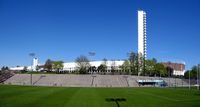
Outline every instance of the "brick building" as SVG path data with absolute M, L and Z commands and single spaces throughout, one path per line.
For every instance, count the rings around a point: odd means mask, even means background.
M 173 73 L 173 75 L 184 75 L 185 71 L 185 64 L 181 63 L 165 62 L 162 62 L 162 64 L 166 67 L 171 69 Z

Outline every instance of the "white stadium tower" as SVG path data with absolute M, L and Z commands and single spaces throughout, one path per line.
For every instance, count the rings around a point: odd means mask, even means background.
M 139 10 L 138 13 L 138 53 L 140 54 L 146 59 L 147 56 L 146 51 L 147 51 L 146 46 L 146 12 L 145 12 L 141 10 Z

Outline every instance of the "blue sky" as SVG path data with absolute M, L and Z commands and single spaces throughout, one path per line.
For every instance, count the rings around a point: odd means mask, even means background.
M 200 30 L 200 0 L 0 0 L 0 66 L 30 65 L 32 59 L 27 55 L 31 52 L 35 52 L 41 63 L 43 63 L 49 58 L 53 60 L 74 61 L 75 58 L 80 55 L 85 55 L 94 60 L 100 60 L 104 58 L 111 59 L 127 59 L 127 52 L 133 51 L 137 53 L 137 10 L 145 10 L 147 13 L 147 53 L 148 58 L 156 58 L 160 61 L 166 61 L 185 62 L 187 66 L 186 68 L 190 69 L 192 65 L 200 63 L 200 34 L 199 36 Z M 96 56 L 88 56 L 88 51 L 96 51 Z

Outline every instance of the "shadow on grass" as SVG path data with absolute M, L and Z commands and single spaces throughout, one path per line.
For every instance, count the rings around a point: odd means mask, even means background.
M 117 106 L 118 107 L 120 107 L 119 102 L 126 102 L 126 99 L 124 98 L 106 98 L 105 100 L 108 102 L 115 102 Z

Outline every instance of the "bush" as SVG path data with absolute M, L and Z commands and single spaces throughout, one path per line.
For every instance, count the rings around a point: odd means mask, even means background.
M 28 73 L 28 71 L 26 70 L 21 70 L 20 73 Z

